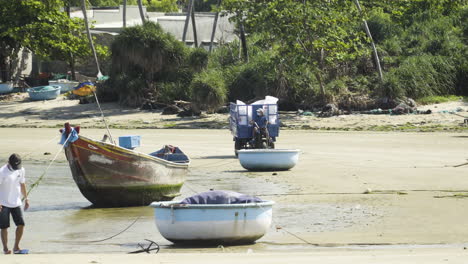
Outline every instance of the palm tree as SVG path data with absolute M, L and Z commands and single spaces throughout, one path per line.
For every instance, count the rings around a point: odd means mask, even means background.
M 138 1 L 138 5 L 140 14 L 142 21 L 143 25 L 145 23 L 145 19 L 144 15 L 143 10 L 142 0 L 138 0 L 137 3 Z

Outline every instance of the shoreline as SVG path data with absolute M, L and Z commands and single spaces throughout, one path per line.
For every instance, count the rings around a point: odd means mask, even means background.
M 465 263 L 468 256 L 467 251 L 462 249 L 422 249 L 406 250 L 402 249 L 384 250 L 373 250 L 369 251 L 363 250 L 333 250 L 306 252 L 270 253 L 266 254 L 262 253 L 203 253 L 199 254 L 187 253 L 165 254 L 167 253 L 151 254 L 92 254 L 42 254 L 18 256 L 13 255 L 2 257 L 2 263 L 10 264 L 17 263 L 48 263 L 52 264 L 99 263 L 103 264 L 146 263 L 156 264 L 169 263 L 203 263 L 208 264 L 215 263 L 236 264 L 241 263 L 258 264 L 262 263 L 275 264 L 293 263 L 298 264 L 303 264 L 317 263 L 326 264 L 349 263 L 361 263 L 365 264 L 380 263 L 384 264 L 423 263 L 427 264 L 438 263 Z
M 400 115 L 378 114 L 354 114 L 325 117 L 318 117 L 313 114 L 307 115 L 299 115 L 295 112 L 280 112 L 281 130 L 335 131 L 381 131 L 412 132 L 452 132 L 456 133 L 468 131 L 468 124 L 464 124 L 464 117 L 468 118 L 468 102 L 458 101 L 417 107 L 420 111 L 432 110 L 432 114 L 408 114 Z M 47 101 L 31 101 L 23 94 L 15 94 L 8 100 L 0 101 L 0 128 L 61 128 L 66 121 L 85 128 L 105 128 L 101 115 L 95 103 L 85 104 L 79 104 L 79 100 L 70 100 L 61 95 L 58 99 Z M 175 115 L 163 115 L 161 110 L 143 110 L 121 106 L 116 103 L 101 103 L 102 110 L 110 129 L 229 129 L 229 114 L 203 114 L 199 117 L 179 117 Z

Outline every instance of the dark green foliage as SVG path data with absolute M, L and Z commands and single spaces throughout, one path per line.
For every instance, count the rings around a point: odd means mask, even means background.
M 208 64 L 208 53 L 205 49 L 201 48 L 195 48 L 197 49 L 192 49 L 189 55 L 188 59 L 188 63 L 191 68 L 198 72 L 206 68 Z
M 387 81 L 385 85 L 386 89 L 385 95 L 390 97 L 407 96 L 413 98 L 418 98 L 435 95 L 446 95 L 455 93 L 456 73 L 456 69 L 452 59 L 442 56 L 422 55 L 409 57 L 397 68 L 390 71 L 387 76 Z
M 220 0 L 195 0 L 194 3 L 194 7 L 196 12 L 211 12 L 215 10 L 217 3 Z
M 206 110 L 211 112 L 215 110 L 219 107 L 224 104 L 227 98 L 227 90 L 223 78 L 223 72 L 216 70 L 208 70 L 195 75 L 191 85 L 192 101 L 202 110 Z
M 253 98 L 262 98 L 267 95 L 275 95 L 276 91 L 274 90 L 275 86 L 275 80 L 276 76 L 275 69 L 276 67 L 274 58 L 272 52 L 264 52 L 256 55 L 255 57 L 251 57 L 250 62 L 236 67 L 232 67 L 231 76 L 232 80 L 228 83 L 229 91 L 229 98 L 232 102 L 237 99 L 242 100 L 249 100 Z
M 165 85 L 158 85 L 171 73 L 176 72 L 184 64 L 187 54 L 187 48 L 170 34 L 163 31 L 159 25 L 151 22 L 147 22 L 141 26 L 125 28 L 122 32 L 115 40 L 112 45 L 112 67 L 110 76 L 113 90 L 114 88 L 119 96 L 119 101 L 123 104 L 131 106 L 140 106 L 149 101 L 157 101 L 161 92 L 157 89 Z

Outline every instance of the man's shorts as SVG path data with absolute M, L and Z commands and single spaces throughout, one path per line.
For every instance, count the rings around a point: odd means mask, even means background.
M 10 208 L 8 207 L 2 206 L 2 208 L 0 212 L 0 229 L 10 228 L 10 213 L 16 226 L 22 225 L 24 226 L 25 225 L 22 212 L 21 207 Z

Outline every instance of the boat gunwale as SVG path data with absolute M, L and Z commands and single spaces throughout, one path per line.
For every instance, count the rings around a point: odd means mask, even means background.
M 79 138 L 89 143 L 91 143 L 99 145 L 103 145 L 108 148 L 112 148 L 130 155 L 132 155 L 140 157 L 166 165 L 172 167 L 188 168 L 191 162 L 189 157 L 187 155 L 188 161 L 187 163 L 179 163 L 170 161 L 160 158 L 144 153 L 129 149 L 121 147 L 117 145 L 111 144 L 110 143 L 97 141 L 84 136 L 79 135 Z M 185 152 L 184 155 L 186 155 Z
M 255 207 L 261 208 L 264 206 L 272 206 L 276 203 L 273 201 L 267 201 L 252 203 L 227 204 L 180 204 L 181 201 L 168 201 L 166 202 L 152 202 L 149 206 L 154 208 L 171 209 L 227 209 L 250 208 L 257 208 Z
M 36 93 L 34 94 L 47 93 L 56 92 L 56 91 L 61 89 L 61 86 L 57 85 L 45 85 L 41 86 L 38 86 L 29 88 L 28 87 L 26 91 L 29 93 Z M 36 90 L 37 89 L 42 87 L 52 87 L 55 89 L 51 90 L 40 90 L 42 89 Z
M 298 149 L 242 149 L 237 151 L 238 154 L 244 153 L 242 154 L 254 154 L 259 153 L 257 154 L 268 153 L 298 153 L 302 150 Z

